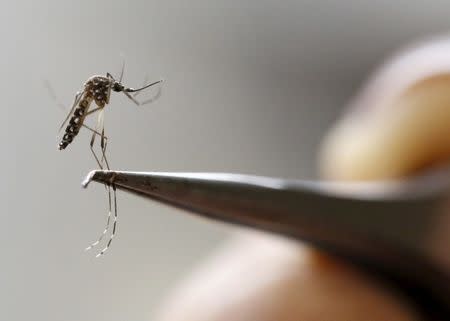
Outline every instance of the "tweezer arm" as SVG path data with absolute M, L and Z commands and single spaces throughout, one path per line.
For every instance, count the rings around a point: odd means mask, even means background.
M 424 297 L 433 297 L 433 305 L 439 302 L 440 309 L 444 309 L 447 316 L 450 308 L 450 280 L 447 271 L 441 269 L 429 256 L 423 244 L 427 244 L 440 212 L 435 210 L 441 202 L 440 196 L 423 194 L 422 197 L 407 197 L 396 192 L 402 189 L 395 186 L 387 186 L 369 191 L 359 190 L 359 194 L 354 191 L 347 193 L 330 185 L 301 181 L 231 174 L 183 173 L 145 173 L 93 171 L 84 184 L 92 180 L 103 183 L 113 183 L 118 188 L 207 217 L 269 231 L 307 241 L 326 250 L 347 258 L 359 264 L 375 269 L 395 282 L 412 288 L 415 293 L 420 293 Z

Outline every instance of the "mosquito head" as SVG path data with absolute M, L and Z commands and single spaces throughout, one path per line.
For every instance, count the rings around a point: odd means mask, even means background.
M 124 91 L 125 87 L 120 83 L 116 81 L 115 80 L 112 86 L 112 90 L 116 92 L 120 92 Z

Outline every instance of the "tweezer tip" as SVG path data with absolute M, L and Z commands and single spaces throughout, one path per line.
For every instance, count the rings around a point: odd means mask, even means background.
M 90 182 L 91 182 L 98 171 L 96 170 L 92 170 L 92 171 L 88 173 L 88 174 L 82 182 L 82 186 L 83 188 L 87 188 Z
M 91 181 L 95 181 L 107 184 L 111 184 L 115 176 L 116 172 L 107 170 L 91 170 L 93 171 L 89 172 L 85 179 L 83 180 L 82 185 L 83 188 L 87 188 L 89 184 Z
M 83 188 L 87 188 L 90 182 L 94 181 L 102 183 L 109 185 L 113 184 L 115 179 L 119 172 L 108 170 L 94 170 L 90 172 L 89 172 L 85 179 L 82 182 L 82 186 Z

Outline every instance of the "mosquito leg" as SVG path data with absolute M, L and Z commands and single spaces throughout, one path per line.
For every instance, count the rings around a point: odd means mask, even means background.
M 103 114 L 103 110 L 99 113 L 98 118 L 96 129 L 93 129 L 87 126 L 86 127 L 93 132 L 90 144 L 91 150 L 100 168 L 103 169 L 103 159 L 105 159 L 106 164 L 109 171 L 109 165 L 105 157 L 105 152 L 107 140 L 106 136 L 104 135 Z M 108 211 L 106 224 L 105 228 L 103 232 L 98 239 L 98 240 L 86 248 L 86 251 L 91 249 L 99 244 L 107 233 L 110 227 L 111 221 L 112 205 L 111 190 L 111 186 L 105 185 L 108 195 L 108 204 L 109 208 Z M 95 138 L 98 134 L 101 138 L 100 144 L 102 149 L 102 157 L 100 161 L 97 155 L 94 150 Z M 114 189 L 114 200 L 116 203 L 115 191 Z M 99 132 L 99 128 L 101 128 L 101 133 Z M 117 211 L 117 207 L 115 204 L 115 208 Z M 112 242 L 110 240 L 109 244 Z
M 114 209 L 114 213 L 113 226 L 111 234 L 109 240 L 104 248 L 96 257 L 103 255 L 107 251 L 111 244 L 116 232 L 117 226 L 117 219 L 118 215 L 117 208 L 117 204 L 116 187 L 113 181 L 108 187 L 109 197 L 109 206 L 111 209 L 111 187 L 113 191 Z M 101 129 L 101 137 L 100 144 L 102 151 L 102 164 L 105 159 L 105 163 L 109 171 L 109 164 L 107 160 L 106 153 L 107 142 L 104 135 L 104 123 L 103 119 L 104 114 L 104 110 L 101 110 L 98 116 L 97 130 Z M 110 225 L 108 225 L 103 235 L 108 231 Z
M 98 116 L 97 124 L 95 129 L 93 129 L 88 126 L 83 124 L 83 127 L 87 128 L 89 130 L 93 133 L 92 138 L 91 136 L 90 147 L 91 151 L 94 156 L 95 159 L 101 170 L 102 169 L 104 169 L 102 165 L 104 157 L 102 156 L 101 161 L 99 159 L 97 155 L 94 150 L 95 137 L 97 135 L 101 137 L 101 144 L 102 150 L 104 145 L 107 138 L 104 134 L 104 131 L 100 132 L 98 128 L 103 128 L 103 120 L 104 116 L 103 112 L 104 110 L 104 106 L 102 106 L 89 111 L 85 114 L 85 117 L 98 111 L 100 111 L 99 115 Z M 107 163 L 107 167 L 109 170 L 109 166 Z M 103 156 L 104 154 L 103 150 L 102 152 Z
M 109 164 L 106 158 L 106 151 L 108 138 L 104 135 L 104 131 L 101 133 L 93 129 L 86 125 L 83 125 L 83 128 L 84 127 L 92 132 L 93 132 L 94 135 L 97 135 L 101 137 L 102 156 L 102 157 L 100 161 L 101 165 L 105 159 L 106 165 L 108 170 L 110 170 Z
M 95 152 L 93 147 L 95 142 L 95 138 L 97 134 L 94 132 L 92 135 L 90 143 L 90 149 L 99 167 L 99 168 L 103 170 L 103 167 L 96 153 Z
M 103 115 L 99 115 L 99 123 L 100 123 L 98 127 L 101 127 L 101 133 L 100 133 L 97 131 L 95 132 L 100 134 L 100 145 L 102 154 L 101 163 L 105 162 L 107 169 L 110 170 L 109 162 L 108 161 L 106 155 L 107 142 L 107 138 L 104 134 L 104 130 Z
M 103 250 L 100 250 L 102 251 L 95 256 L 98 257 L 99 257 L 103 255 L 109 248 L 112 242 L 112 241 L 116 234 L 117 228 L 117 221 L 118 217 L 117 204 L 116 191 L 116 187 L 114 184 L 114 182 L 110 183 L 112 184 L 114 199 L 114 214 L 113 229 L 109 240 L 107 244 Z
M 100 167 L 102 170 L 102 166 L 99 164 L 103 164 L 103 161 L 105 153 L 107 142 L 108 138 L 103 134 L 92 128 L 88 126 L 83 124 L 82 126 L 84 127 L 93 133 L 93 137 L 95 135 L 102 137 L 102 139 L 104 142 L 104 148 L 102 148 L 102 153 L 103 155 L 99 163 L 97 160 L 97 164 L 98 162 Z M 93 147 L 94 142 L 92 141 L 96 139 L 91 139 L 91 150 L 94 154 L 94 156 L 98 161 L 98 158 L 96 154 L 94 153 L 93 148 Z M 109 171 L 109 165 L 107 162 L 107 168 Z
M 103 128 L 103 122 L 104 112 L 103 107 L 101 108 L 100 107 L 93 110 L 101 109 L 101 111 L 98 116 L 97 124 L 95 129 L 91 129 L 93 133 L 90 142 L 90 149 L 100 169 L 104 170 L 102 163 L 97 155 L 94 150 L 94 145 L 96 136 L 100 133 L 99 128 Z M 104 133 L 99 136 L 104 137 Z
M 148 74 L 146 74 L 143 82 L 141 86 L 142 87 L 143 87 L 148 83 L 149 79 Z M 132 95 L 134 98 L 142 92 L 143 91 L 138 91 L 133 94 L 135 95 Z
M 124 94 L 132 101 L 138 106 L 140 106 L 140 103 L 132 96 L 127 92 L 123 91 Z
M 100 136 L 100 144 L 102 155 L 100 163 L 103 164 L 103 161 L 105 161 L 106 167 L 109 171 L 110 169 L 109 164 L 106 155 L 106 150 L 107 142 L 106 137 L 104 134 L 104 110 L 102 109 L 98 115 L 98 117 L 96 131 L 97 132 L 101 133 Z
M 107 220 L 105 228 L 103 232 L 97 240 L 85 249 L 85 251 L 88 251 L 99 244 L 106 234 L 108 232 L 110 225 L 112 211 L 111 204 L 112 204 L 111 199 L 111 189 L 112 188 L 108 187 L 108 193 L 109 207 L 108 211 Z
M 110 167 L 106 156 L 107 140 L 105 135 L 104 137 L 104 127 L 102 130 L 101 141 L 101 145 L 100 143 L 102 150 L 102 160 L 101 158 L 102 164 L 104 159 L 106 166 L 109 171 L 110 169 Z
M 105 160 L 106 162 L 107 167 L 108 171 L 110 169 L 109 166 L 108 162 L 107 162 L 105 153 L 106 151 L 107 144 L 108 138 L 104 135 L 104 131 L 101 133 L 94 129 L 88 126 L 83 124 L 82 126 L 84 127 L 96 135 L 100 136 L 103 143 L 101 143 L 101 147 L 102 145 L 105 147 L 102 147 L 102 157 L 100 161 L 101 164 L 103 164 L 103 160 Z
M 154 102 L 156 100 L 161 96 L 162 92 L 162 86 L 159 86 L 157 93 L 152 97 L 140 103 L 141 106 L 144 105 Z
M 102 136 L 102 134 L 98 131 L 84 124 L 82 124 L 82 128 L 83 127 L 99 136 Z M 106 140 L 108 139 L 105 135 L 104 138 Z
M 103 138 L 105 147 L 104 148 L 105 152 L 106 150 L 106 148 L 108 137 L 105 136 L 103 132 L 103 134 L 96 130 L 84 124 L 82 124 L 82 128 L 83 127 L 90 131 L 94 134 Z M 102 156 L 101 163 L 103 163 L 103 158 Z M 103 150 L 102 152 L 104 153 Z M 108 168 L 109 170 L 109 167 Z
M 85 115 L 86 118 L 87 116 L 96 112 L 103 109 L 105 107 L 103 106 L 104 107 L 99 107 L 95 108 L 92 110 L 88 111 Z

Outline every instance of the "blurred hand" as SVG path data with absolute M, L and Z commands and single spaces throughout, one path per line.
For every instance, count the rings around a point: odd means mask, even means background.
M 221 249 L 183 284 L 162 308 L 158 321 L 248 321 L 368 321 L 379 320 L 402 321 L 418 319 L 413 307 L 398 293 L 343 262 L 312 250 L 297 243 L 269 235 L 249 232 L 236 238 Z M 401 54 L 377 73 L 362 92 L 356 96 L 344 118 L 331 130 L 324 141 L 320 156 L 321 171 L 326 179 L 354 180 L 383 179 L 401 177 L 439 162 L 447 161 L 450 154 L 450 41 L 444 40 L 413 48 Z

